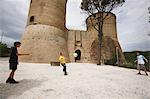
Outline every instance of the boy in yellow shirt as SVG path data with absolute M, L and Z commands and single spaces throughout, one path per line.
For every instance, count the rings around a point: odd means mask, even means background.
M 59 59 L 61 66 L 62 64 L 63 68 L 64 75 L 67 75 L 66 67 L 66 63 L 65 58 L 62 53 L 61 51 L 60 53 Z

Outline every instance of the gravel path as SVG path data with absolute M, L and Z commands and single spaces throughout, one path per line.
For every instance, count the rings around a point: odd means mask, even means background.
M 42 64 L 24 63 L 20 63 L 18 67 L 18 69 L 15 76 L 16 80 L 20 82 L 19 84 L 6 84 L 5 81 L 10 72 L 8 69 L 8 62 L 6 61 L 0 61 L 0 99 L 150 99 L 150 76 L 146 76 L 143 71 L 143 75 L 137 75 L 137 70 L 123 68 L 110 66 L 98 66 L 94 64 L 78 63 L 73 63 L 67 64 L 68 75 L 64 76 L 62 71 L 62 67 L 52 66 L 49 65 L 51 64 Z

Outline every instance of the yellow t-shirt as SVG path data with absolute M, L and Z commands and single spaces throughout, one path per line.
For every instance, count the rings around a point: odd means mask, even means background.
M 59 56 L 59 59 L 60 63 L 66 63 L 65 58 L 64 56 Z

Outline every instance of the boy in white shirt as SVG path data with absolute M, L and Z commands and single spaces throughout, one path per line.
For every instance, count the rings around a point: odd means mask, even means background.
M 139 52 L 137 52 L 137 60 L 134 61 L 137 62 L 138 67 L 139 65 L 139 70 L 138 74 L 142 75 L 141 74 L 140 71 L 142 67 L 143 67 L 146 74 L 148 77 L 148 74 L 146 70 L 146 67 L 144 65 L 146 60 L 147 63 L 148 61 L 142 54 L 141 56 Z M 145 60 L 145 61 L 144 62 L 144 60 Z

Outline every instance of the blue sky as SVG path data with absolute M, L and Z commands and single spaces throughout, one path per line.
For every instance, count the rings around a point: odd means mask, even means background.
M 148 12 L 148 7 L 150 7 L 150 0 L 126 0 L 126 2 L 123 6 L 118 8 L 113 11 L 116 15 L 117 17 L 117 21 L 116 19 L 117 24 L 118 38 L 123 51 L 130 51 L 139 50 L 146 51 L 150 51 L 150 36 L 147 35 L 150 34 L 150 23 L 148 23 L 149 18 L 150 14 Z M 8 45 L 12 45 L 14 41 L 19 40 L 20 40 L 25 30 L 25 29 L 27 18 L 29 7 L 30 0 L 1 0 L 0 3 L 0 14 L 1 12 L 0 19 L 0 34 L 1 36 L 3 31 L 4 33 L 2 40 L 2 41 L 8 44 Z M 82 12 L 80 8 L 80 4 L 81 0 L 68 0 L 67 5 L 66 23 L 66 27 L 69 29 L 80 30 L 86 30 L 85 20 L 87 16 Z

